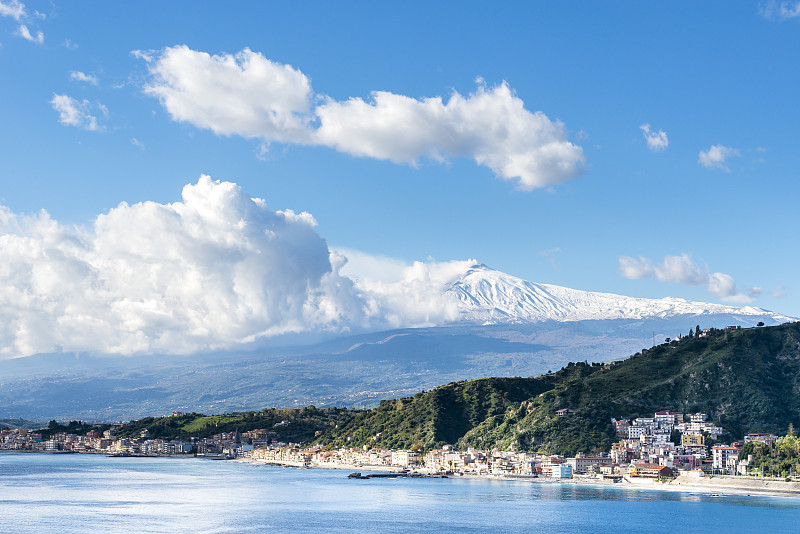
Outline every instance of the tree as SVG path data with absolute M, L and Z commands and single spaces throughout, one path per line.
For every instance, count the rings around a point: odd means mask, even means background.
M 759 321 L 756 326 L 758 327 L 762 327 L 766 324 L 762 321 Z
M 695 334 L 696 337 L 699 336 L 700 332 L 700 328 L 699 325 L 696 325 Z

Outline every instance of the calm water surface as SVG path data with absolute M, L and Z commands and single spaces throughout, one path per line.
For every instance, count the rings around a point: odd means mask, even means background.
M 233 462 L 186 459 L 110 458 L 99 456 L 2 453 L 0 457 L 0 532 L 18 533 L 63 532 L 150 532 L 154 533 L 295 531 L 300 532 L 484 532 L 561 532 L 628 533 L 800 532 L 800 499 L 788 498 L 691 495 L 671 492 L 480 479 L 394 479 L 348 480 L 346 471 L 315 469 L 293 469 Z

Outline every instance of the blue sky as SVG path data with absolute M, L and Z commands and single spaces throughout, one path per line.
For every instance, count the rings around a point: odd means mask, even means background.
M 197 182 L 201 174 L 238 184 L 248 195 L 263 198 L 271 209 L 313 213 L 318 233 L 330 246 L 406 262 L 476 259 L 492 267 L 534 281 L 642 297 L 676 296 L 694 300 L 753 305 L 800 317 L 800 287 L 797 282 L 799 170 L 800 9 L 797 2 L 509 2 L 498 6 L 475 2 L 406 2 L 383 6 L 372 2 L 244 3 L 233 6 L 199 2 L 73 3 L 0 0 L 0 203 L 17 216 L 45 211 L 64 227 L 92 228 L 96 217 L 123 202 L 178 202 L 184 185 Z M 497 164 L 512 149 L 489 133 L 476 142 L 487 119 L 501 129 L 503 118 L 471 109 L 459 116 L 476 132 L 452 142 L 437 138 L 463 131 L 460 118 L 408 129 L 435 152 L 408 153 L 390 137 L 381 141 L 378 157 L 364 156 L 357 138 L 322 134 L 323 110 L 359 99 L 372 106 L 375 90 L 412 99 L 491 96 L 503 86 L 524 110 L 513 116 L 522 120 L 543 112 L 567 170 L 547 167 L 528 182 Z M 194 58 L 207 66 L 248 49 L 256 61 L 290 70 L 309 83 L 306 116 L 302 140 L 285 130 L 261 136 L 239 123 L 223 126 L 194 108 L 180 120 L 165 99 L 174 81 L 157 72 L 181 45 L 185 53 L 176 62 Z M 245 96 L 257 101 L 275 97 L 232 91 L 233 99 Z M 168 76 L 193 76 L 186 62 Z M 647 125 L 655 143 L 649 147 L 642 125 Z

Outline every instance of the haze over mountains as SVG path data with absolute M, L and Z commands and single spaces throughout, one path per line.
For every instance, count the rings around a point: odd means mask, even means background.
M 330 335 L 325 339 L 300 336 L 250 350 L 212 351 L 180 355 L 144 354 L 112 358 L 97 354 L 44 354 L 0 362 L 0 418 L 116 420 L 163 414 L 176 410 L 216 413 L 273 406 L 364 406 L 385 398 L 403 396 L 456 380 L 493 376 L 534 376 L 558 369 L 570 361 L 605 361 L 624 358 L 645 347 L 685 333 L 696 327 L 753 326 L 760 322 L 771 325 L 795 320 L 788 316 L 753 307 L 740 308 L 668 298 L 654 300 L 583 291 L 525 281 L 473 261 L 438 264 L 435 276 L 408 276 L 406 293 L 419 300 L 419 308 L 435 310 L 440 320 L 432 326 L 383 330 L 346 335 Z M 370 291 L 382 297 L 401 294 L 401 288 L 357 282 L 356 287 L 365 294 Z M 412 269 L 431 271 L 431 265 L 415 265 Z

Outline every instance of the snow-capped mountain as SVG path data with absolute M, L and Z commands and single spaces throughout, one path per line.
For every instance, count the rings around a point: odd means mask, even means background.
M 474 263 L 452 281 L 445 291 L 458 301 L 461 322 L 486 324 L 513 323 L 532 323 L 550 320 L 565 321 L 624 319 L 672 318 L 677 316 L 729 315 L 758 317 L 770 325 L 796 320 L 788 316 L 755 307 L 738 307 L 690 301 L 678 298 L 651 299 L 630 297 L 613 294 L 576 290 L 554 285 L 535 283 L 491 269 L 482 264 Z

